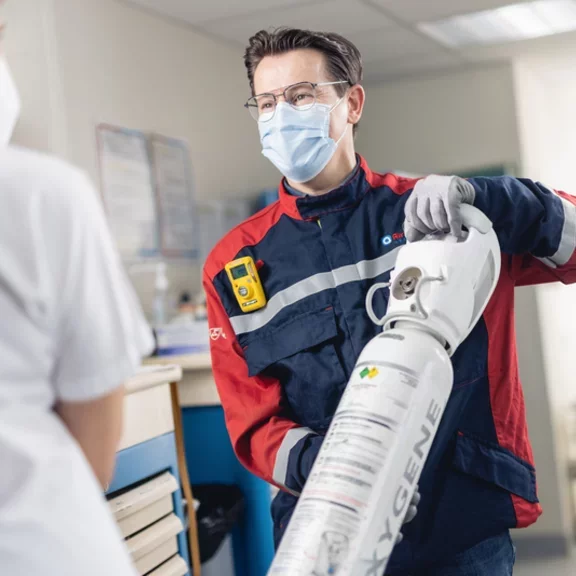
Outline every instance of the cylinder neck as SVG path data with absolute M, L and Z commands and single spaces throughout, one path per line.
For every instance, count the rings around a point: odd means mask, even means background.
M 394 324 L 394 328 L 404 330 L 412 330 L 428 334 L 436 340 L 445 348 L 447 347 L 447 341 L 438 334 L 438 333 L 419 322 L 413 322 L 409 320 L 400 320 Z

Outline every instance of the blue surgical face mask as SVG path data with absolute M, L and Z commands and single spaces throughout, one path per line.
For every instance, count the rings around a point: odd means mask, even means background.
M 267 157 L 285 177 L 294 182 L 299 183 L 308 182 L 317 176 L 326 166 L 332 158 L 340 142 L 346 133 L 346 128 L 337 142 L 329 137 L 330 125 L 330 117 L 332 110 L 342 102 L 343 97 L 333 107 L 317 103 L 310 109 L 300 111 L 283 102 L 278 103 L 273 118 L 268 121 L 258 121 L 263 156 Z

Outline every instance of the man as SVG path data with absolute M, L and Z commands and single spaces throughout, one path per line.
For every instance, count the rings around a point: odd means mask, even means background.
M 502 248 L 502 271 L 498 287 L 481 321 L 454 355 L 454 387 L 443 421 L 419 484 L 422 498 L 416 519 L 404 529 L 405 540 L 396 547 L 388 572 L 395 575 L 457 576 L 472 575 L 502 576 L 511 574 L 515 558 L 508 529 L 530 525 L 541 515 L 516 359 L 513 302 L 515 286 L 560 280 L 576 281 L 576 199 L 528 180 L 508 178 L 472 179 L 434 176 L 418 181 L 370 171 L 364 160 L 355 155 L 353 135 L 362 114 L 364 99 L 361 58 L 357 48 L 339 35 L 281 28 L 272 34 L 263 30 L 251 38 L 244 59 L 253 95 L 246 105 L 257 121 L 264 153 L 284 175 L 279 190 L 279 201 L 230 232 L 209 256 L 203 273 L 211 327 L 222 329 L 211 345 L 214 371 L 236 455 L 249 470 L 282 488 L 273 505 L 276 543 L 282 536 L 360 351 L 379 329 L 369 321 L 364 306 L 366 292 L 373 283 L 386 280 L 405 235 L 411 242 L 437 230 L 460 232 L 459 205 L 472 202 L 492 219 Z M 263 309 L 243 315 L 225 271 L 225 264 L 243 255 L 254 258 L 269 303 Z M 384 314 L 388 297 L 381 290 L 376 314 Z

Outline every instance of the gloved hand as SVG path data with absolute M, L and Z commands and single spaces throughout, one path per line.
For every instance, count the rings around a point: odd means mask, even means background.
M 468 181 L 456 176 L 447 176 L 431 175 L 417 182 L 405 206 L 405 218 L 404 231 L 408 243 L 420 240 L 429 234 L 437 232 L 449 232 L 458 237 L 462 234 L 462 220 L 460 214 L 460 207 L 462 203 L 473 204 L 475 197 L 475 189 Z
M 411 522 L 416 517 L 418 510 L 418 506 L 420 502 L 421 496 L 417 489 L 413 496 L 409 506 L 406 513 L 403 524 L 407 524 Z M 403 536 L 402 532 L 400 532 L 395 543 L 398 544 L 403 540 Z

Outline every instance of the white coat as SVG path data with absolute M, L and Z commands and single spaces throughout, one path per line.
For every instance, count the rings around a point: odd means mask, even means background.
M 135 573 L 97 481 L 77 444 L 52 409 L 56 401 L 87 401 L 110 392 L 134 373 L 142 357 L 152 350 L 152 338 L 114 248 L 97 195 L 83 174 L 63 162 L 21 149 L 2 147 L 0 151 L 0 574 L 10 576 L 131 576 Z

